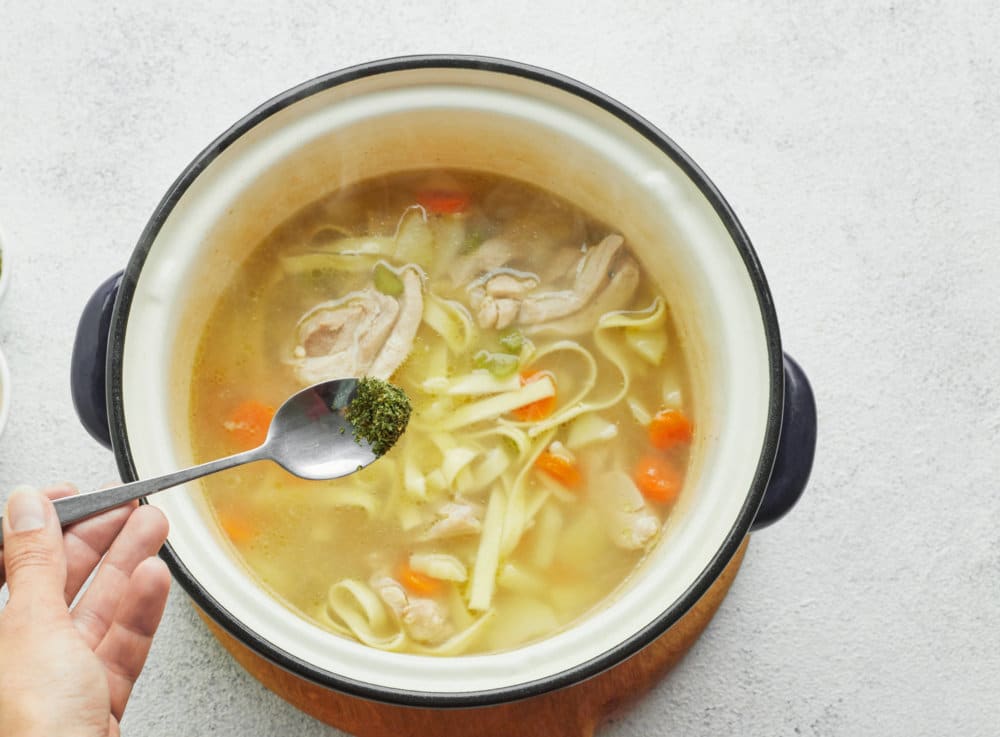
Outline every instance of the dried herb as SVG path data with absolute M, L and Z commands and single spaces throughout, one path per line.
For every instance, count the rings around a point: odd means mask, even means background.
M 355 396 L 346 408 L 346 416 L 353 428 L 355 441 L 367 441 L 377 458 L 384 455 L 395 443 L 405 430 L 411 414 L 411 406 L 408 398 L 402 389 L 382 380 L 369 377 L 359 379 Z

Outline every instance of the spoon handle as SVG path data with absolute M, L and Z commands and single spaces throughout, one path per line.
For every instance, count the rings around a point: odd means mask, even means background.
M 255 461 L 269 458 L 265 445 L 255 449 L 157 477 L 138 481 L 118 486 L 63 498 L 54 502 L 60 524 L 63 527 L 142 497 L 191 481 L 216 472 Z M 0 546 L 3 541 L 2 527 L 0 527 Z

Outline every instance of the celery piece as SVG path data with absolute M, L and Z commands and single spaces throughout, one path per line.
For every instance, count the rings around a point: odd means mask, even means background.
M 475 251 L 486 239 L 477 231 L 473 231 L 467 234 L 459 250 L 460 255 L 466 255 Z
M 500 345 L 506 353 L 517 355 L 521 352 L 524 342 L 524 336 L 518 329 L 510 328 L 501 333 L 499 340 Z
M 518 368 L 519 362 L 517 357 L 503 353 L 492 353 L 481 349 L 475 356 L 473 360 L 476 367 L 486 369 L 497 379 L 504 379 L 514 374 Z
M 402 281 L 398 275 L 383 262 L 380 262 L 375 265 L 373 272 L 373 279 L 375 288 L 384 294 L 395 297 L 400 296 L 404 290 L 404 286 Z

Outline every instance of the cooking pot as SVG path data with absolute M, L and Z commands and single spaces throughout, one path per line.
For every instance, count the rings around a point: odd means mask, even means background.
M 221 629 L 267 660 L 316 685 L 391 704 L 442 707 L 490 705 L 544 693 L 584 680 L 633 655 L 675 624 L 707 591 L 739 549 L 747 533 L 776 521 L 796 502 L 806 484 L 815 448 L 816 418 L 811 388 L 800 368 L 782 352 L 776 315 L 760 264 L 742 227 L 721 194 L 687 155 L 654 126 L 608 96 L 551 71 L 495 59 L 453 56 L 420 56 L 379 61 L 328 74 L 282 93 L 239 121 L 193 160 L 158 204 L 125 269 L 100 286 L 83 312 L 73 356 L 73 395 L 82 423 L 97 440 L 113 449 L 124 481 L 166 473 L 190 462 L 187 415 L 196 344 L 212 303 L 244 257 L 274 228 L 303 206 L 350 182 L 404 169 L 444 167 L 491 171 L 539 184 L 621 229 L 645 269 L 667 296 L 686 349 L 699 428 L 684 496 L 669 518 L 661 540 L 612 600 L 565 631 L 508 652 L 441 658 L 384 652 L 335 636 L 300 618 L 265 592 L 233 556 L 207 516 L 196 487 L 167 492 L 150 500 L 169 517 L 171 532 L 162 554 L 180 585 Z

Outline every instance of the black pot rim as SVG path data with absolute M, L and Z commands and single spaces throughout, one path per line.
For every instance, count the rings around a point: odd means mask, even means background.
M 417 55 L 372 61 L 323 75 L 281 93 L 248 114 L 210 144 L 185 169 L 160 201 L 141 235 L 126 268 L 113 313 L 107 360 L 107 397 L 112 446 L 122 478 L 128 482 L 138 478 L 125 423 L 122 389 L 124 339 L 130 308 L 141 269 L 160 230 L 171 211 L 198 175 L 239 137 L 274 114 L 307 97 L 329 88 L 374 75 L 424 68 L 468 69 L 518 76 L 571 93 L 614 115 L 655 145 L 695 183 L 722 221 L 744 261 L 759 303 L 768 351 L 770 392 L 766 432 L 754 478 L 737 519 L 713 559 L 681 596 L 653 621 L 612 648 L 590 660 L 544 678 L 495 689 L 444 693 L 404 690 L 351 679 L 317 667 L 273 645 L 247 627 L 224 607 L 195 579 L 168 541 L 160 553 L 173 575 L 198 606 L 230 634 L 253 651 L 301 678 L 346 694 L 392 704 L 429 708 L 479 707 L 528 698 L 577 683 L 614 666 L 644 648 L 679 620 L 710 587 L 737 551 L 751 525 L 764 494 L 777 449 L 782 417 L 783 375 L 780 335 L 772 299 L 758 257 L 734 212 L 713 183 L 676 143 L 645 119 L 612 98 L 573 79 L 545 69 L 498 58 L 460 55 Z

